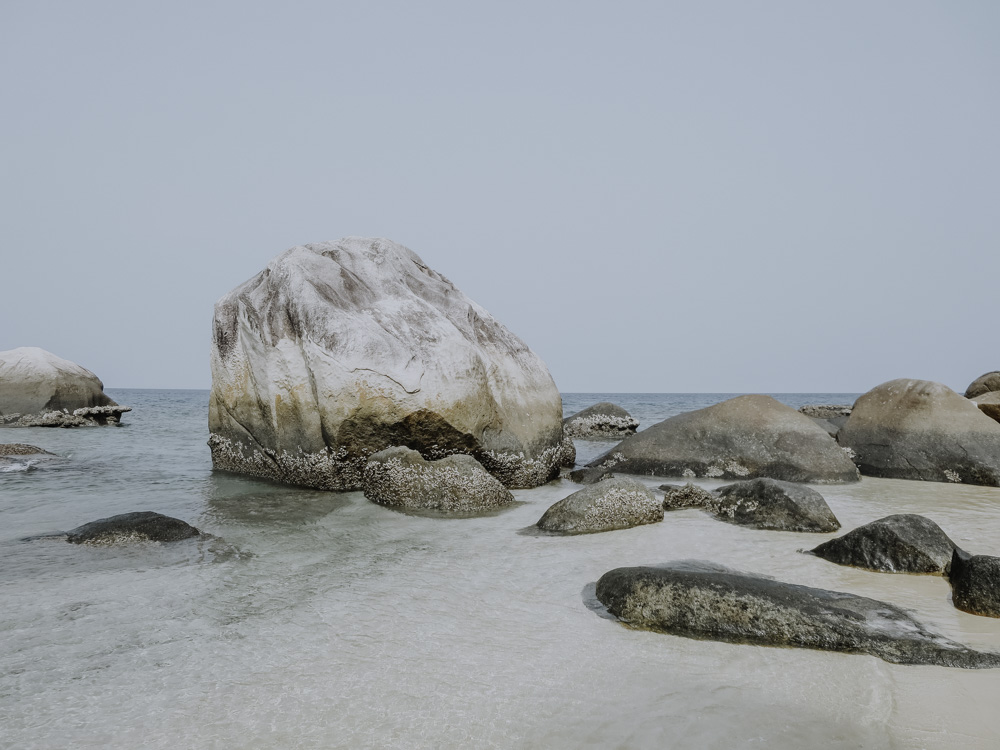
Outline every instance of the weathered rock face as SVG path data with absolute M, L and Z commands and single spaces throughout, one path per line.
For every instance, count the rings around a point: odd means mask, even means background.
M 965 393 L 966 398 L 974 398 L 985 393 L 996 391 L 1000 391 L 1000 371 L 992 371 L 981 376 L 970 384 Z
M 678 510 L 690 508 L 701 508 L 712 507 L 717 501 L 716 496 L 711 492 L 692 483 L 687 483 L 683 486 L 667 485 L 662 485 L 658 488 L 665 492 L 663 503 L 664 510 Z
M 943 385 L 928 381 L 900 379 L 880 385 L 859 398 L 848 421 L 838 435 L 839 444 L 852 450 L 862 474 L 881 477 L 1000 486 L 1000 425 L 985 415 L 970 401 Z
M 957 608 L 972 614 L 994 617 L 1000 617 L 1000 558 L 986 555 L 971 555 L 955 549 L 948 574 L 953 591 L 953 603 Z
M 719 489 L 717 501 L 709 507 L 719 519 L 732 523 L 760 529 L 787 531 L 827 533 L 838 530 L 841 526 L 822 495 L 809 487 L 767 478 L 760 478 L 725 486 Z
M 426 461 L 417 451 L 403 447 L 392 447 L 371 455 L 365 468 L 363 488 L 366 497 L 376 503 L 409 509 L 455 512 L 474 512 L 494 509 L 514 502 L 514 497 L 496 478 L 491 475 L 472 457 L 464 454 L 457 454 L 435 461 Z
M 198 530 L 181 520 L 153 512 L 134 512 L 97 520 L 83 525 L 67 533 L 67 541 L 79 544 L 98 544 L 103 545 L 141 541 L 172 542 L 201 535 Z
M 349 238 L 335 242 L 295 247 L 276 257 L 266 269 L 216 303 L 211 363 L 213 379 L 209 419 L 214 468 L 332 490 L 359 489 L 367 457 L 390 446 L 408 446 L 431 460 L 455 453 L 469 453 L 508 487 L 535 487 L 555 477 L 565 456 L 562 445 L 561 398 L 543 362 L 518 338 L 407 248 L 384 239 Z
M 538 528 L 552 533 L 567 534 L 582 534 L 621 529 L 662 521 L 664 513 L 662 505 L 648 488 L 632 479 L 615 477 L 600 482 L 570 495 L 551 506 L 537 523 Z
M 594 481 L 609 470 L 616 473 L 742 479 L 766 476 L 787 481 L 826 483 L 858 481 L 858 471 L 847 455 L 827 433 L 806 416 L 768 396 L 748 395 L 731 399 L 707 408 L 672 417 L 629 438 L 588 465 L 590 470 L 572 474 L 574 481 Z
M 80 366 L 37 347 L 23 347 L 0 352 L 0 426 L 71 426 L 108 423 L 103 410 L 112 409 L 107 414 L 114 414 L 116 424 L 122 412 L 130 411 L 130 407 L 120 407 L 103 392 L 103 385 L 96 375 Z M 91 418 L 91 413 L 102 414 L 102 419 Z
M 975 651 L 931 631 L 900 608 L 884 602 L 850 594 L 796 585 L 729 570 L 707 563 L 676 562 L 660 567 L 619 568 L 606 573 L 597 583 L 596 597 L 618 618 L 629 625 L 694 638 L 761 645 L 799 647 L 873 655 L 895 664 L 924 664 L 968 668 L 1000 667 L 1000 655 Z
M 992 419 L 996 421 L 1000 422 L 1000 392 L 995 391 L 978 395 L 972 399 L 981 412 Z
M 815 555 L 835 563 L 881 572 L 943 574 L 950 562 L 956 546 L 937 524 L 922 516 L 911 514 L 899 514 L 886 517 L 857 528 L 840 537 L 821 544 L 811 551 Z
M 622 439 L 635 433 L 639 425 L 638 420 L 634 419 L 625 409 L 609 402 L 601 402 L 570 416 L 563 420 L 564 433 L 574 438 L 589 439 Z

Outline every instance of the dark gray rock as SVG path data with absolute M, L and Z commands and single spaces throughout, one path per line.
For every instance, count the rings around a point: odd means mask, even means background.
M 1000 391 L 1000 371 L 991 371 L 979 377 L 969 385 L 965 393 L 966 398 L 974 398 L 985 393 L 996 391 Z
M 601 402 L 568 417 L 563 420 L 564 433 L 574 438 L 589 439 L 621 439 L 635 433 L 640 423 L 624 409 L 609 402 Z
M 562 534 L 583 534 L 622 529 L 662 521 L 664 513 L 662 505 L 648 488 L 633 479 L 616 477 L 602 481 L 574 493 L 552 505 L 543 515 L 536 525 L 544 531 Z
M 665 492 L 663 503 L 663 507 L 666 511 L 693 508 L 704 508 L 713 506 L 718 500 L 713 493 L 692 483 L 688 483 L 682 486 L 672 485 L 662 485 L 658 488 Z
M 819 545 L 810 552 L 833 563 L 882 572 L 944 574 L 952 559 L 953 552 L 957 547 L 938 525 L 923 516 L 912 514 L 899 514 L 886 517 L 857 528 L 842 536 Z
M 933 632 L 902 609 L 884 602 L 850 594 L 791 584 L 726 569 L 707 563 L 675 562 L 659 567 L 634 567 L 611 570 L 597 582 L 596 595 L 612 614 L 631 626 L 700 639 L 771 646 L 797 647 L 873 655 L 895 664 L 923 664 L 967 668 L 1000 668 L 1000 654 L 977 652 Z
M 827 483 L 851 482 L 859 480 L 858 471 L 848 456 L 827 433 L 806 416 L 768 396 L 748 395 L 731 399 L 707 408 L 672 417 L 626 439 L 610 451 L 588 464 L 589 471 L 574 472 L 570 478 L 587 484 L 608 471 L 626 474 L 744 479 L 766 476 L 787 481 Z
M 810 417 L 827 420 L 850 416 L 852 409 L 852 405 L 833 405 L 823 404 L 821 405 L 808 405 L 800 407 L 798 411 L 803 414 Z
M 427 461 L 417 451 L 404 447 L 392 447 L 374 454 L 369 459 L 364 471 L 363 490 L 366 497 L 376 503 L 414 510 L 429 510 L 464 513 L 491 510 L 514 502 L 514 497 L 499 480 L 492 476 L 471 455 L 457 454 L 435 461 Z
M 848 421 L 837 437 L 841 445 L 853 451 L 854 459 L 862 474 L 881 477 L 1000 486 L 1000 424 L 983 414 L 974 403 L 941 384 L 928 381 L 900 379 L 881 384 L 859 398 Z
M 717 491 L 717 499 L 711 510 L 722 520 L 739 525 L 762 529 L 786 531 L 826 533 L 839 530 L 840 524 L 821 494 L 808 487 L 769 478 L 760 478 L 724 486 Z
M 831 421 L 826 419 L 811 417 L 815 424 L 823 429 L 832 437 L 836 438 L 837 434 L 840 430 L 840 426 L 836 425 Z
M 68 532 L 67 541 L 79 544 L 115 544 L 139 541 L 171 542 L 201 535 L 198 530 L 181 520 L 153 512 L 134 512 L 97 520 L 83 525 Z
M 995 421 L 1000 422 L 1000 392 L 995 391 L 978 395 L 972 399 L 981 412 Z
M 953 590 L 953 604 L 959 609 L 973 614 L 1000 618 L 1000 558 L 986 555 L 970 555 L 956 548 L 947 574 Z

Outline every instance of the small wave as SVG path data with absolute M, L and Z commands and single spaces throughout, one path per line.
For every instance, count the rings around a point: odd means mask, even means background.
M 23 462 L 14 462 L 4 465 L 0 465 L 0 473 L 17 472 L 25 472 L 33 470 L 37 462 L 38 461 L 27 461 Z

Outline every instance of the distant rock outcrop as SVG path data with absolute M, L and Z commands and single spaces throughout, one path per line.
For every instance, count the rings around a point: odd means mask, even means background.
M 863 474 L 881 477 L 1000 486 L 1000 424 L 983 414 L 974 403 L 941 384 L 920 380 L 898 379 L 880 385 L 860 397 L 856 403 L 850 417 L 837 438 L 841 445 L 853 451 L 856 463 Z
M 819 545 L 810 552 L 834 563 L 881 572 L 904 573 L 944 574 L 951 561 L 956 545 L 936 523 L 922 516 L 913 514 L 899 514 L 883 518 L 857 528 L 842 536 Z
M 496 478 L 491 475 L 472 457 L 464 454 L 457 454 L 435 461 L 426 461 L 417 451 L 403 447 L 392 447 L 371 455 L 365 468 L 363 486 L 365 496 L 376 503 L 413 510 L 431 510 L 449 512 L 475 512 L 497 508 L 514 502 L 514 497 Z
M 544 363 L 516 336 L 410 250 L 389 240 L 356 238 L 295 247 L 276 257 L 264 271 L 223 297 L 215 306 L 209 422 L 214 468 L 331 490 L 360 489 L 365 465 L 370 455 L 391 446 L 406 446 L 433 460 L 457 453 L 471 454 L 508 488 L 532 488 L 556 477 L 564 461 L 561 397 Z
M 979 377 L 969 385 L 965 393 L 966 398 L 974 398 L 988 392 L 1000 391 L 1000 371 L 991 371 Z
M 50 426 L 62 427 L 117 424 L 122 414 L 131 411 L 130 407 L 121 407 L 103 392 L 103 385 L 96 375 L 80 366 L 37 347 L 23 347 L 0 352 L 0 425 L 17 427 Z
M 664 513 L 662 505 L 648 488 L 631 478 L 610 478 L 576 492 L 557 502 L 548 509 L 537 523 L 538 528 L 552 533 L 567 534 L 583 534 L 622 529 L 662 521 Z
M 571 475 L 575 481 L 592 482 L 609 472 L 643 475 L 737 479 L 768 477 L 794 482 L 837 483 L 858 481 L 858 471 L 848 456 L 829 435 L 808 417 L 768 396 L 747 394 L 709 407 L 672 417 L 626 439 L 613 449 Z
M 596 584 L 596 596 L 609 612 L 630 626 L 689 637 L 755 645 L 797 647 L 873 655 L 893 664 L 926 664 L 965 668 L 1000 668 L 1000 654 L 975 651 L 931 631 L 904 610 L 884 602 L 850 594 L 785 583 L 696 561 L 681 561 L 655 567 L 618 568 L 603 575 Z
M 622 439 L 635 433 L 639 425 L 638 420 L 634 419 L 626 410 L 610 402 L 600 402 L 564 419 L 563 424 L 564 432 L 571 437 L 585 439 Z
M 83 544 L 107 545 L 142 541 L 171 542 L 201 535 L 197 529 L 183 521 L 154 512 L 134 512 L 96 520 L 78 527 L 67 533 L 66 538 L 70 543 Z

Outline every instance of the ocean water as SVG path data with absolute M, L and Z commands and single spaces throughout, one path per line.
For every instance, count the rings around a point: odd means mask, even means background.
M 950 588 L 941 577 L 879 574 L 844 568 L 798 552 L 833 536 L 760 531 L 723 524 L 696 510 L 673 512 L 660 525 L 564 539 L 526 533 L 548 506 L 580 487 L 565 479 L 515 494 L 520 504 L 493 515 L 460 520 L 406 515 L 370 503 L 359 493 L 323 493 L 212 472 L 207 446 L 207 391 L 110 390 L 112 397 L 135 408 L 118 428 L 4 430 L 0 441 L 35 443 L 59 456 L 0 474 L 0 748 L 791 748 L 994 748 L 1000 745 L 1000 672 L 889 665 L 874 657 L 716 643 L 628 629 L 587 607 L 591 585 L 611 567 L 700 558 L 784 580 L 880 598 L 910 608 L 921 620 L 950 637 L 981 649 L 1000 650 L 1000 621 L 961 613 L 950 604 Z M 820 488 L 846 530 L 894 512 L 924 513 L 971 552 L 1000 554 L 1000 489 L 867 478 L 858 484 Z M 214 538 L 118 548 L 78 546 L 39 536 L 132 510 L 153 510 L 183 518 Z M 647 426 L 665 417 L 722 400 L 730 394 L 565 394 L 566 414 L 605 399 L 621 404 Z M 776 394 L 785 403 L 850 403 L 857 394 Z M 613 444 L 577 442 L 581 459 L 598 455 Z

